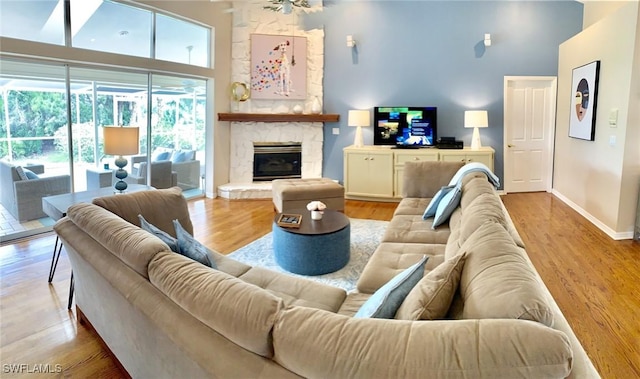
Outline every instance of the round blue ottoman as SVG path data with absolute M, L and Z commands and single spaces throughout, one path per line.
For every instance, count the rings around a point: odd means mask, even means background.
M 300 209 L 286 212 L 288 214 L 299 214 L 303 215 L 299 228 L 280 227 L 276 222 L 281 214 L 276 215 L 273 225 L 273 245 L 275 261 L 280 266 L 290 272 L 303 275 L 321 275 L 339 270 L 347 264 L 350 257 L 350 225 L 348 217 L 338 211 L 325 210 L 323 220 L 311 220 L 309 211 Z

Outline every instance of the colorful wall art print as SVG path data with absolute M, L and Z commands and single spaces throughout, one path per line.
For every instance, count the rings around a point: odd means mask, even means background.
M 256 99 L 305 99 L 307 95 L 306 83 L 307 65 L 307 38 L 301 37 L 275 35 L 251 34 L 251 98 Z
M 573 69 L 572 82 L 572 94 L 573 98 L 571 104 L 569 130 L 569 136 L 575 138 L 593 141 L 595 136 L 596 110 L 600 60 Z

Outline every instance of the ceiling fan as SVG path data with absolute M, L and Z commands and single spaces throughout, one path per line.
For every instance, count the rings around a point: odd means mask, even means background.
M 267 0 L 271 4 L 263 6 L 263 9 L 270 10 L 276 12 L 281 12 L 285 14 L 290 14 L 293 6 L 306 8 L 310 8 L 310 4 L 309 4 L 308 0 Z

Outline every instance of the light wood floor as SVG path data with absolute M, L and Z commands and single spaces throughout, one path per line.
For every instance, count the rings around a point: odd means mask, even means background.
M 545 193 L 506 195 L 503 200 L 527 246 L 528 253 L 603 378 L 640 378 L 640 297 L 637 292 L 640 281 L 640 244 L 632 241 L 613 241 L 555 197 Z M 52 286 L 46 282 L 55 236 L 51 234 L 0 247 L 0 370 L 2 378 L 21 377 L 26 373 L 44 369 L 63 372 L 50 374 L 33 374 L 28 377 L 117 378 L 121 376 L 115 364 L 95 337 L 82 326 L 77 325 L 75 311 L 66 310 L 70 269 L 69 262 L 63 252 Z M 259 200 L 241 201 L 199 199 L 191 201 L 189 207 L 197 238 L 209 247 L 224 253 L 229 253 L 269 232 L 273 215 L 272 202 Z M 349 217 L 389 220 L 397 204 L 347 201 L 346 213 Z M 11 368 L 21 370 L 23 375 L 10 374 Z M 23 365 L 11 367 L 7 364 Z

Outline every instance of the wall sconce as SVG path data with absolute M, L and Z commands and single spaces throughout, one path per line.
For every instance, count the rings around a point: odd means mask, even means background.
M 356 41 L 354 40 L 352 35 L 347 35 L 346 38 L 346 43 L 347 47 L 351 47 L 352 48 L 356 46 Z
M 491 46 L 491 35 L 489 33 L 485 33 L 484 36 L 484 43 L 485 47 L 487 47 Z

